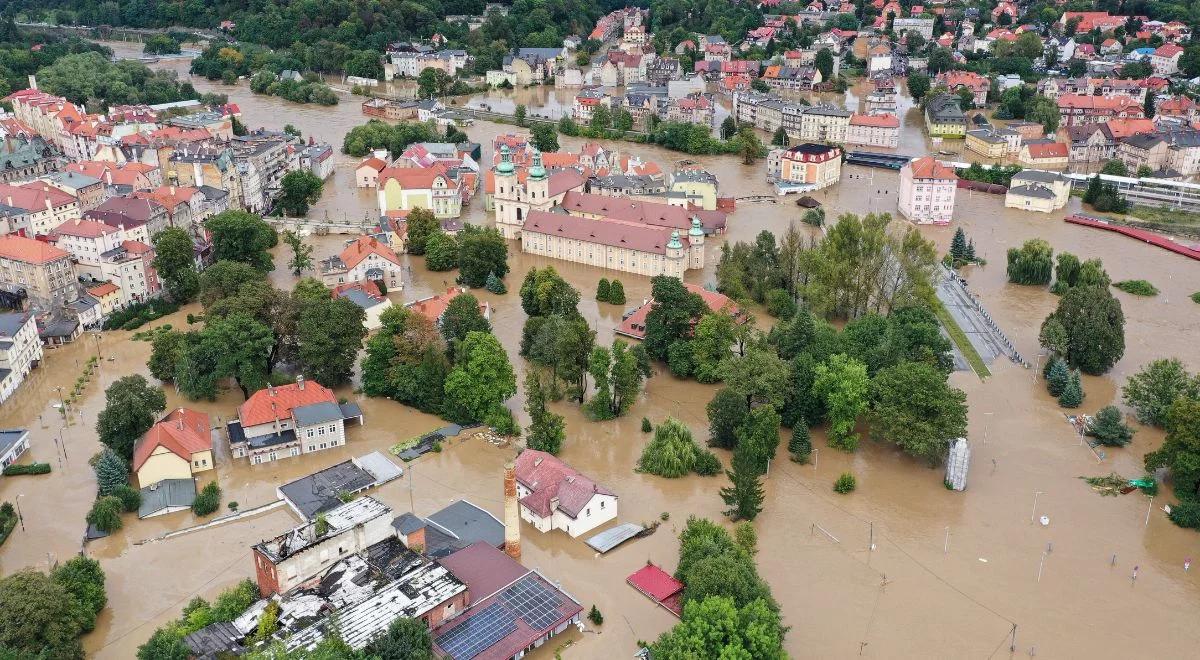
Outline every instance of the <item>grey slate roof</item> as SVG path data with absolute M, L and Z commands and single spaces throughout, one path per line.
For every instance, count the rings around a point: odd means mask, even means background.
M 12 337 L 17 333 L 27 320 L 29 315 L 26 313 L 6 313 L 0 315 L 0 336 Z
M 1015 195 L 1045 199 L 1052 199 L 1054 195 L 1053 191 L 1042 185 L 1035 184 L 1033 185 L 1023 185 L 1010 188 L 1009 192 Z
M 304 406 L 293 408 L 293 413 L 297 426 L 310 426 L 343 419 L 341 410 L 335 402 L 321 402 Z
M 218 622 L 205 627 L 186 636 L 184 642 L 197 659 L 204 660 L 213 660 L 225 654 L 242 655 L 245 651 L 244 647 L 237 641 L 245 636 L 230 622 Z
M 1066 180 L 1066 177 L 1060 173 L 1041 170 L 1022 170 L 1014 175 L 1011 180 L 1015 186 L 1018 182 L 1027 181 L 1032 181 L 1045 184 L 1054 183 Z
M 11 448 L 19 442 L 22 438 L 28 434 L 28 430 L 24 429 L 0 429 L 0 456 L 6 455 Z M 7 374 L 0 373 L 0 380 Z M 5 369 L 0 371 L 6 372 L 10 370 Z
M 138 518 L 144 518 L 162 512 L 166 509 L 171 508 L 190 507 L 196 496 L 196 487 L 194 479 L 167 479 L 141 489 L 142 502 L 138 510 Z

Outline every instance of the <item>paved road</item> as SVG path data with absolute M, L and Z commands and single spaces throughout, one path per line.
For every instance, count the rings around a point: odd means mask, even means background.
M 937 288 L 937 295 L 947 310 L 960 326 L 985 363 L 991 365 L 997 357 L 1008 357 L 1012 352 L 999 329 L 989 323 L 988 319 L 963 287 L 951 277 L 945 277 Z M 956 347 L 955 352 L 956 369 L 969 369 Z

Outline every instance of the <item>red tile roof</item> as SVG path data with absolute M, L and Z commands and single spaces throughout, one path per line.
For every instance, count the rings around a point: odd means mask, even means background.
M 681 598 L 684 584 L 652 563 L 647 564 L 629 576 L 626 581 L 637 590 L 678 616 L 682 614 L 682 605 Z
M 395 264 L 400 265 L 400 259 L 392 249 L 385 244 L 372 237 L 364 236 L 359 238 L 344 249 L 339 256 L 347 269 L 352 269 L 371 254 L 375 254 Z
M 0 183 L 0 203 L 32 212 L 44 211 L 48 208 L 59 208 L 77 203 L 76 198 L 54 187 L 43 181 L 35 181 L 19 185 Z
M 623 198 L 573 191 L 569 191 L 563 198 L 561 205 L 567 212 L 601 216 L 624 221 L 677 229 L 682 233 L 691 228 L 691 214 L 685 208 L 660 203 L 639 201 Z M 725 227 L 722 221 L 710 226 L 705 224 L 706 231 L 711 232 Z
M 404 189 L 432 189 L 439 178 L 443 180 L 446 188 L 452 189 L 457 188 L 457 183 L 448 176 L 443 168 L 439 166 L 427 168 L 405 168 L 387 167 L 379 172 L 379 186 L 383 187 L 388 180 L 395 180 Z
M 45 242 L 32 239 L 21 236 L 11 234 L 0 237 L 0 257 L 32 264 L 46 264 L 59 259 L 64 259 L 69 257 L 68 253 Z
M 730 298 L 718 292 L 708 290 L 697 285 L 684 282 L 684 287 L 690 292 L 701 296 L 708 308 L 713 311 L 726 311 L 740 323 L 746 322 L 748 318 L 738 304 Z M 645 325 L 646 319 L 654 304 L 654 300 L 648 300 L 622 321 L 615 330 L 615 333 L 639 339 L 645 339 Z
M 277 419 L 286 419 L 291 417 L 293 408 L 326 402 L 337 404 L 337 399 L 331 390 L 313 381 L 295 383 L 256 391 L 238 410 L 240 423 L 245 427 L 268 423 Z
M 115 293 L 120 290 L 118 286 L 110 282 L 106 282 L 99 285 L 87 289 L 88 293 L 96 298 L 100 298 L 107 295 Z
M 102 222 L 93 220 L 76 218 L 77 219 L 65 221 L 54 229 L 54 234 L 65 236 L 71 236 L 85 238 L 97 238 L 104 235 L 116 233 L 120 231 L 118 228 L 110 226 Z
M 468 604 L 483 600 L 528 573 L 529 570 L 503 552 L 483 541 L 478 541 L 468 546 L 436 561 L 467 585 L 471 599 Z
M 1066 158 L 1068 155 L 1068 148 L 1067 144 L 1058 142 L 1051 143 L 1033 144 L 1026 145 L 1031 158 Z
M 630 249 L 648 253 L 665 254 L 673 229 L 611 218 L 594 219 L 586 217 L 539 211 L 530 211 L 524 225 L 524 232 L 538 233 L 591 243 Z M 685 247 L 689 244 L 686 237 L 680 237 Z
M 911 169 L 913 179 L 943 179 L 956 180 L 957 176 L 955 172 L 952 168 L 942 165 L 938 160 L 929 156 L 916 159 L 904 166 Z
M 166 416 L 152 427 L 138 440 L 133 453 L 132 470 L 137 471 L 148 460 L 158 446 L 164 447 L 190 464 L 192 453 L 212 450 L 211 428 L 210 417 L 206 413 L 184 408 L 178 408 Z
M 406 307 L 436 323 L 439 321 L 453 299 L 467 292 L 463 287 L 452 287 L 445 293 L 429 297 L 406 304 Z M 479 310 L 486 318 L 490 316 L 490 305 L 482 300 L 479 304 Z
M 557 510 L 575 519 L 579 513 L 596 494 L 616 496 L 611 490 L 594 482 L 549 453 L 526 448 L 516 459 L 516 479 L 531 492 L 519 502 L 541 517 L 552 515 L 551 499 L 558 498 Z
M 173 214 L 178 206 L 189 202 L 196 194 L 200 192 L 198 188 L 186 186 L 160 186 L 150 191 L 136 191 L 132 193 L 132 197 L 140 199 L 147 199 L 152 200 L 160 204 Z
M 381 159 L 376 157 L 370 156 L 361 161 L 357 168 L 369 167 L 377 172 L 381 171 L 386 167 L 386 163 Z
M 853 114 L 850 120 L 850 125 L 875 127 L 890 128 L 899 128 L 899 121 L 897 116 L 890 114 L 869 115 L 861 114 Z

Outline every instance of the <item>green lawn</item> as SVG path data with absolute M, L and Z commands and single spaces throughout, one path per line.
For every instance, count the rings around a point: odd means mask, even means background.
M 934 311 L 951 339 L 980 378 L 985 378 L 991 375 L 989 370 L 980 355 L 973 346 L 964 332 L 941 302 L 937 299 Z

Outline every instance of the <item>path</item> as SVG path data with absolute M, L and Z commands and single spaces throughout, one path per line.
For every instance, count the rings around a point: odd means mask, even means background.
M 937 295 L 948 312 L 959 325 L 972 345 L 987 365 L 991 365 L 998 356 L 1005 356 L 1020 364 L 1027 365 L 1004 334 L 978 302 L 966 288 L 965 281 L 951 271 L 943 269 L 943 278 L 936 289 Z M 964 362 L 956 346 L 955 353 L 956 365 L 961 366 Z

